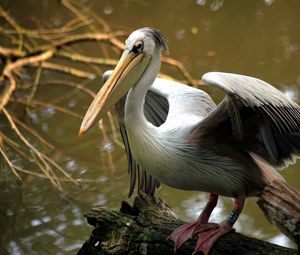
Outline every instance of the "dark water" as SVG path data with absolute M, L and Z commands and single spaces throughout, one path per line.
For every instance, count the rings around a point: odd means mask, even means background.
M 168 39 L 170 56 L 182 62 L 194 78 L 200 78 L 203 73 L 214 70 L 240 73 L 255 76 L 267 81 L 286 93 L 299 103 L 298 94 L 300 83 L 300 18 L 299 14 L 300 2 L 296 0 L 284 1 L 237 1 L 221 0 L 207 1 L 203 0 L 191 1 L 145 1 L 131 0 L 111 1 L 105 0 L 95 1 L 79 1 L 82 5 L 92 10 L 110 24 L 112 28 L 130 31 L 143 26 L 151 26 L 160 29 Z M 82 189 L 68 182 L 63 182 L 64 193 L 57 192 L 50 184 L 48 180 L 25 175 L 22 182 L 18 182 L 7 167 L 0 170 L 0 245 L 12 254 L 74 254 L 88 237 L 91 230 L 82 215 L 97 203 L 112 208 L 118 208 L 121 200 L 127 199 L 128 182 L 126 157 L 121 146 L 117 143 L 121 141 L 119 134 L 116 143 L 107 119 L 105 123 L 106 135 L 95 128 L 84 139 L 78 140 L 77 133 L 81 120 L 58 111 L 52 107 L 40 107 L 31 112 L 27 121 L 55 146 L 56 150 L 49 150 L 49 155 L 74 177 L 81 180 Z M 40 25 L 50 23 L 59 26 L 73 15 L 57 1 L 16 1 L 2 0 L 0 4 L 23 25 L 32 28 L 36 26 L 33 17 L 45 21 Z M 245 210 L 236 225 L 237 230 L 245 234 L 276 243 L 291 246 L 292 244 L 272 226 L 267 221 L 253 199 L 248 199 Z M 206 194 L 198 192 L 183 192 L 163 186 L 158 193 L 182 217 L 187 220 L 194 219 L 204 205 Z M 51 102 L 61 96 L 59 104 L 83 116 L 92 97 L 81 92 L 75 91 L 70 92 L 70 88 L 49 84 L 38 89 L 36 99 Z M 281 172 L 291 185 L 300 190 L 300 161 L 297 164 Z M 225 218 L 232 205 L 231 199 L 222 199 L 213 214 L 215 222 Z M 80 83 L 96 91 L 100 78 L 93 81 L 79 80 Z M 91 56 L 99 56 L 98 47 L 84 47 L 84 54 Z M 45 73 L 44 79 L 70 79 L 60 74 Z M 174 69 L 163 66 L 163 71 L 179 79 L 183 79 Z M 212 88 L 205 89 L 220 101 L 221 95 Z M 26 163 L 12 154 L 15 163 L 27 167 Z M 9 133 L 9 127 L 1 125 Z M 99 75 L 106 69 L 100 68 Z

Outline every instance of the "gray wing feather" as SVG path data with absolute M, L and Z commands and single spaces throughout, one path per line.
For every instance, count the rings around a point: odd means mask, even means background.
M 149 90 L 146 95 L 144 107 L 144 113 L 148 121 L 152 123 L 153 125 L 158 126 L 159 126 L 164 123 L 167 117 L 169 109 L 169 105 L 168 101 L 154 92 L 150 90 Z
M 234 98 L 245 106 L 259 110 L 262 114 L 266 115 L 274 128 L 280 133 L 289 132 L 300 132 L 300 111 L 299 106 L 280 91 L 271 85 L 263 81 L 253 77 L 242 75 L 227 73 L 215 72 L 205 73 L 202 79 L 205 83 L 218 87 L 225 91 L 231 98 Z
M 209 115 L 204 123 L 210 123 L 210 128 L 214 129 L 214 132 L 227 132 L 220 129 L 221 125 L 224 129 L 225 122 L 231 122 L 231 134 L 233 139 L 240 142 L 240 148 L 245 148 L 249 152 L 253 152 L 267 162 L 278 169 L 283 168 L 290 164 L 295 162 L 296 157 L 300 156 L 300 107 L 280 91 L 271 85 L 257 78 L 236 74 L 215 72 L 205 73 L 202 79 L 205 83 L 222 89 L 227 93 L 226 97 L 216 110 L 214 114 Z M 208 120 L 213 116 L 218 116 L 218 111 L 223 113 L 223 119 L 219 124 L 212 127 L 212 121 Z M 227 135 L 230 135 L 228 131 Z
M 242 139 L 244 130 L 243 131 L 243 126 L 241 118 L 239 109 L 240 107 L 236 99 L 231 97 L 228 97 L 228 107 L 229 111 L 231 114 L 231 122 L 232 126 L 233 134 L 238 140 L 241 140 Z

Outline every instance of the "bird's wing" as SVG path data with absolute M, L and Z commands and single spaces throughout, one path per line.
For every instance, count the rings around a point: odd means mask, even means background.
M 155 126 L 159 126 L 165 122 L 169 111 L 169 104 L 167 100 L 163 97 L 156 93 L 150 89 L 151 90 L 148 90 L 145 98 L 144 109 L 145 118 Z
M 174 81 L 160 78 L 156 78 L 154 82 L 146 94 L 144 106 L 144 113 L 147 120 L 155 126 L 159 127 L 166 122 L 172 125 L 173 121 L 177 122 L 185 116 L 186 116 L 185 120 L 190 120 L 198 122 L 211 111 L 216 107 L 210 96 L 203 91 Z M 124 122 L 124 118 L 125 96 L 116 106 L 116 111 L 119 122 L 122 138 L 124 143 L 128 161 L 128 167 L 130 175 L 130 183 L 129 196 L 132 194 L 136 184 L 138 188 L 138 192 L 142 190 L 148 194 L 153 195 L 157 187 L 159 187 L 159 182 L 157 180 L 147 173 L 147 169 L 142 169 L 137 163 L 132 155 L 127 135 L 126 127 Z M 199 103 L 203 106 L 199 108 L 195 107 L 195 105 L 199 105 Z
M 123 141 L 128 161 L 128 171 L 130 175 L 130 177 L 129 198 L 133 193 L 133 192 L 137 182 L 137 192 L 139 193 L 142 191 L 151 196 L 153 196 L 155 192 L 156 188 L 160 186 L 160 182 L 147 173 L 148 172 L 139 166 L 139 165 L 133 157 L 131 151 L 128 139 L 127 134 L 126 128 L 123 121 L 119 123 L 120 127 L 120 131 Z
M 207 93 L 203 91 L 187 85 L 174 81 L 160 78 L 156 78 L 149 90 L 154 93 L 158 95 L 167 100 L 169 107 L 168 114 L 166 120 L 166 124 L 172 125 L 174 121 L 177 122 L 183 119 L 189 120 L 198 122 L 215 108 L 216 106 L 212 99 Z M 185 123 L 180 123 L 183 125 Z M 186 123 L 188 125 L 191 123 Z
M 210 144 L 213 139 L 220 149 L 224 145 L 229 145 L 234 147 L 241 151 L 246 151 L 249 153 L 253 153 L 269 164 L 278 169 L 284 168 L 291 163 L 295 162 L 296 157 L 300 155 L 300 107 L 283 93 L 264 81 L 252 77 L 229 73 L 211 72 L 206 74 L 201 78 L 207 84 L 218 87 L 227 93 L 223 101 L 195 128 L 190 137 L 191 142 L 200 143 L 205 142 Z

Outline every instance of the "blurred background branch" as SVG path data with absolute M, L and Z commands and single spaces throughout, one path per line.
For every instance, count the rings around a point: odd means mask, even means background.
M 116 58 L 123 46 L 123 38 L 128 35 L 128 31 L 114 31 L 106 21 L 94 13 L 75 2 L 67 0 L 60 1 L 67 10 L 73 14 L 72 18 L 59 27 L 39 27 L 35 29 L 29 29 L 20 25 L 16 19 L 0 6 L 0 16 L 4 18 L 5 22 L 0 28 L 1 35 L 7 38 L 6 45 L 0 45 L 0 56 L 3 67 L 0 79 L 0 109 L 2 116 L 10 126 L 13 132 L 9 131 L 1 133 L 1 153 L 9 167 L 19 180 L 25 174 L 32 174 L 48 178 L 55 187 L 61 190 L 60 175 L 67 178 L 78 185 L 76 180 L 51 159 L 48 155 L 50 150 L 55 150 L 55 146 L 52 145 L 33 128 L 25 124 L 21 120 L 24 116 L 17 116 L 14 110 L 25 106 L 27 110 L 23 113 L 26 114 L 38 107 L 51 106 L 55 109 L 73 117 L 82 118 L 82 116 L 66 108 L 60 106 L 55 102 L 51 103 L 35 99 L 36 89 L 47 82 L 43 74 L 47 71 L 64 73 L 65 77 L 54 82 L 58 85 L 66 85 L 77 90 L 81 93 L 83 91 L 94 97 L 94 92 L 80 83 L 68 82 L 68 76 L 72 76 L 83 80 L 88 79 L 101 79 L 101 68 L 113 68 L 116 64 Z M 37 165 L 42 174 L 32 171 L 23 171 L 21 167 L 11 163 L 12 157 L 6 151 L 9 146 L 13 151 L 32 163 Z M 175 67 L 187 83 L 196 86 L 201 82 L 193 79 L 183 64 L 176 60 L 165 56 L 162 63 Z M 98 54 L 102 57 L 87 56 L 75 47 L 86 42 L 92 42 L 100 49 Z M 25 75 L 30 67 L 29 79 L 34 82 L 30 86 Z M 45 149 L 38 149 L 42 145 L 47 145 Z M 28 135 L 34 142 L 29 142 Z M 80 67 L 75 66 L 80 62 Z M 161 76 L 168 77 L 165 73 Z M 102 124 L 103 132 L 105 130 Z

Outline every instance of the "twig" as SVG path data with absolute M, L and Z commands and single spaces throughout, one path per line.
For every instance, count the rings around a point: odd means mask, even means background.
M 36 100 L 31 100 L 33 101 L 29 104 L 26 100 L 22 99 L 15 99 L 11 98 L 10 101 L 15 102 L 17 102 L 26 105 L 37 105 L 45 107 L 50 107 L 56 110 L 64 113 L 79 119 L 82 119 L 83 117 L 83 116 L 65 108 L 49 103 Z
M 26 53 L 24 51 L 17 49 L 7 48 L 0 46 L 0 55 L 7 57 L 24 57 Z
M 111 111 L 108 111 L 107 115 L 108 115 L 109 120 L 111 129 L 112 131 L 114 142 L 119 146 L 124 149 L 124 146 L 122 142 L 118 139 L 118 135 L 117 135 L 118 133 L 117 128 L 115 124 L 113 115 L 112 115 Z
M 93 79 L 97 76 L 93 73 L 92 73 L 80 70 L 76 68 L 71 67 L 54 63 L 46 62 L 42 62 L 42 64 L 41 64 L 43 68 L 51 70 L 66 73 L 75 76 L 79 78 L 89 79 Z M 37 66 L 38 64 L 39 63 L 34 63 L 33 66 Z
M 32 175 L 38 177 L 48 179 L 48 177 L 43 174 L 39 173 L 23 168 L 22 168 L 18 166 L 14 165 L 14 167 L 17 171 Z M 85 180 L 78 179 L 74 179 L 78 184 L 81 183 L 95 183 L 98 181 L 91 179 L 83 179 Z M 73 184 L 73 180 L 71 180 L 67 178 L 58 178 L 60 182 L 72 182 Z
M 13 91 L 15 90 L 16 86 L 16 82 L 12 74 L 5 68 L 3 72 L 4 76 L 1 77 L 0 80 L 0 82 L 3 81 L 3 86 L 4 86 L 3 90 L 0 95 L 0 112 L 5 105 L 6 105 L 10 98 Z M 5 82 L 4 78 L 5 76 L 8 80 L 8 84 L 5 84 Z
M 37 90 L 38 85 L 40 80 L 42 69 L 42 62 L 37 63 L 38 65 L 38 66 L 35 78 L 33 85 L 33 87 L 28 97 L 27 98 L 27 102 L 30 103 L 35 95 Z
M 162 57 L 162 62 L 168 64 L 172 66 L 174 66 L 181 72 L 184 77 L 188 82 L 190 84 L 195 87 L 196 87 L 196 85 L 192 77 L 186 69 L 182 63 L 172 58 L 166 57 Z
M 49 49 L 52 48 L 62 47 L 66 45 L 70 45 L 76 43 L 86 41 L 100 41 L 109 42 L 113 45 L 118 48 L 122 48 L 123 43 L 122 45 L 119 40 L 115 39 L 115 37 L 122 36 L 126 33 L 122 31 L 116 31 L 116 32 L 108 34 L 104 33 L 92 33 L 76 34 L 60 40 L 55 41 L 49 45 L 49 44 L 36 47 L 34 50 L 36 52 L 44 51 Z
M 60 51 L 55 55 L 57 56 L 69 59 L 75 61 L 86 63 L 92 63 L 107 66 L 115 66 L 118 62 L 119 61 L 115 59 L 99 58 L 92 57 L 86 56 L 79 54 L 70 53 L 66 51 Z
M 47 80 L 45 81 L 41 81 L 39 84 L 39 86 L 52 85 L 58 85 L 69 86 L 82 91 L 86 93 L 92 97 L 95 97 L 96 95 L 96 93 L 90 89 L 86 87 L 81 84 L 77 83 L 73 81 L 65 80 Z M 26 84 L 28 85 L 24 85 L 19 89 L 31 89 L 33 86 L 33 84 Z
M 9 83 L 6 87 L 4 91 L 0 96 L 0 112 L 9 100 L 12 93 L 15 90 L 16 86 L 16 82 L 13 76 L 12 71 L 25 65 L 31 64 L 36 62 L 40 62 L 48 59 L 52 57 L 54 52 L 52 51 L 54 50 L 47 50 L 39 55 L 31 57 L 25 58 L 23 58 L 11 63 L 8 63 L 5 67 L 3 71 L 3 75 L 0 80 L 4 80 L 5 76 L 8 79 Z
M 13 18 L 0 6 L 0 12 L 1 14 L 7 21 L 17 32 L 19 37 L 18 46 L 18 50 L 22 50 L 23 44 L 23 35 L 21 31 L 21 28 Z
M 21 178 L 17 172 L 14 165 L 8 157 L 2 148 L 1 146 L 0 148 L 0 152 L 2 155 L 4 159 L 11 169 L 13 173 L 14 173 L 19 180 L 21 180 Z
M 48 177 L 43 174 L 34 172 L 27 169 L 22 168 L 18 166 L 14 165 L 15 169 L 20 172 L 21 172 L 35 176 L 42 178 L 44 178 L 48 179 Z
M 102 25 L 103 28 L 105 32 L 110 32 L 111 30 L 111 28 L 108 22 L 107 22 L 100 16 L 94 12 L 90 9 L 86 8 L 83 7 L 85 6 L 80 5 L 78 2 L 74 1 L 73 3 L 72 1 L 72 4 L 78 6 L 76 7 L 80 9 L 85 8 L 84 9 L 84 10 L 88 15 L 89 16 L 95 19 L 100 25 Z M 66 0 L 65 1 L 66 3 Z
M 21 149 L 21 148 L 20 144 L 17 143 L 8 137 L 6 136 L 2 133 L 3 139 L 6 144 L 7 144 L 14 150 L 22 157 L 28 161 L 31 161 L 31 158 L 28 157 Z
M 29 65 L 45 61 L 49 59 L 54 55 L 55 49 L 51 48 L 53 49 L 48 49 L 45 51 L 44 51 L 38 55 L 30 57 L 20 59 L 7 65 L 5 68 L 5 71 L 10 72 L 15 69 L 19 68 L 25 65 Z M 4 73 L 5 75 L 5 72 Z
M 91 17 L 100 24 L 103 28 L 102 30 L 106 32 L 111 32 L 111 28 L 109 24 L 97 14 L 90 9 L 91 8 L 86 8 L 77 2 L 73 1 L 75 2 L 72 2 L 73 6 L 72 5 L 73 13 L 74 13 L 81 18 L 86 20 L 87 16 L 90 17 Z M 105 57 L 106 58 L 110 57 L 109 56 L 106 49 L 105 45 L 101 44 L 100 46 L 102 50 L 102 52 Z M 91 31 L 92 31 L 96 32 L 97 28 L 97 24 L 95 28 L 95 26 L 90 25 L 89 28 L 90 26 Z M 87 15 L 82 15 L 80 10 L 82 10 L 82 8 Z M 77 10 L 73 10 L 76 8 L 74 6 L 78 7 L 77 8 Z M 66 0 L 63 2 L 67 2 Z M 116 49 L 113 50 L 117 51 Z M 69 2 L 70 4 L 70 1 Z
M 116 171 L 113 158 L 111 150 L 107 149 L 109 150 L 106 150 L 108 159 L 108 164 L 112 172 L 113 173 L 117 172 Z M 103 140 L 108 142 L 111 140 L 108 137 L 105 126 L 104 125 L 102 120 L 100 120 L 99 125 L 99 127 L 103 135 Z
M 36 165 L 37 163 L 40 167 L 40 168 L 49 179 L 54 186 L 60 190 L 62 190 L 62 189 L 61 185 L 57 179 L 56 175 L 52 172 L 50 167 L 45 159 L 44 154 L 42 153 L 37 149 L 27 140 L 14 123 L 13 118 L 8 111 L 4 108 L 3 107 L 2 111 L 6 117 L 10 124 L 13 130 L 21 140 L 33 153 L 37 158 Z M 52 174 L 52 175 L 49 174 L 53 173 Z
M 35 137 L 43 144 L 50 148 L 51 149 L 55 149 L 55 146 L 44 139 L 41 135 L 36 132 L 38 131 L 36 131 L 24 123 L 22 122 L 17 118 L 13 117 L 13 120 L 19 125 L 34 136 Z
M 44 156 L 45 160 L 47 161 L 57 169 L 66 177 L 68 178 L 68 180 L 75 184 L 75 185 L 80 186 L 76 180 L 70 175 L 59 165 L 53 160 L 47 156 L 45 154 Z
M 20 27 L 20 32 L 27 35 L 28 36 L 40 39 L 48 39 L 46 40 L 53 39 L 53 38 L 46 36 L 50 36 L 52 35 L 56 36 L 61 37 L 65 36 L 65 33 L 68 33 L 73 32 L 78 29 L 83 27 L 87 25 L 82 23 L 78 18 L 74 18 L 68 22 L 63 26 L 58 28 L 42 29 L 27 29 L 23 27 Z M 1 27 L 0 28 L 0 32 L 7 35 L 14 35 L 19 33 L 16 30 L 8 29 Z M 93 22 L 91 19 L 87 21 L 90 23 Z
M 93 24 L 89 24 L 88 22 L 88 18 L 83 14 L 81 10 L 80 11 L 71 4 L 70 1 L 66 0 L 62 0 L 62 4 L 73 13 L 81 20 L 83 24 L 84 24 L 90 28 L 92 32 L 98 33 L 99 31 L 95 25 Z M 81 7 L 82 9 L 82 6 Z
M 12 129 L 15 131 L 18 136 L 24 143 L 27 147 L 31 149 L 39 161 L 35 162 L 40 166 L 44 173 L 56 187 L 60 190 L 62 189 L 61 185 L 56 175 L 51 171 L 51 167 L 48 163 L 52 164 L 54 166 L 62 173 L 71 181 L 76 184 L 78 183 L 63 169 L 55 162 L 47 156 L 35 148 L 23 135 L 19 130 L 15 124 L 13 120 L 13 118 L 5 108 L 2 109 L 2 110 L 11 125 Z

